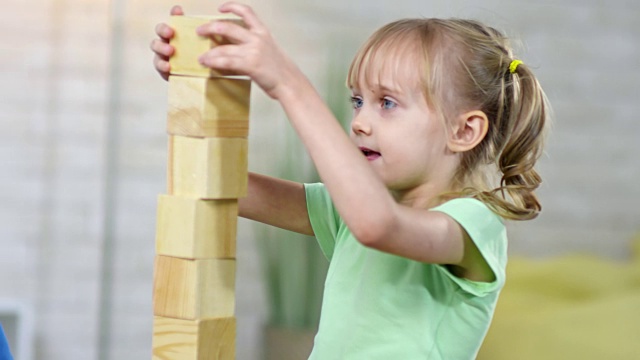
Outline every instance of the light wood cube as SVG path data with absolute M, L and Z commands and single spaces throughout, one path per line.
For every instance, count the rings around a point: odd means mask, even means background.
M 235 317 L 194 320 L 187 320 L 159 317 L 154 317 L 153 329 L 152 351 L 154 360 L 235 360 L 235 353 L 236 321 Z
M 227 200 L 203 200 L 196 198 L 178 196 L 160 195 L 158 201 L 156 236 L 156 254 L 192 259 L 221 258 L 234 258 L 236 250 L 236 240 L 238 207 L 237 200 L 233 199 Z
M 248 137 L 251 81 L 247 79 L 231 78 L 207 78 L 176 76 L 170 76 L 169 83 L 167 128 L 168 134 L 198 137 Z
M 169 171 L 168 190 L 170 195 L 176 195 L 196 197 L 204 199 L 237 199 L 246 195 L 248 178 L 248 146 L 247 139 L 239 138 L 196 138 L 177 136 L 171 136 L 169 147 Z
M 194 260 L 177 258 L 165 256 L 156 256 L 155 263 L 153 298 L 154 315 L 187 320 L 193 320 L 207 318 L 228 317 L 233 316 L 235 307 L 235 259 L 212 259 Z
M 217 20 L 232 21 L 244 26 L 244 22 L 238 17 L 231 15 L 223 15 L 219 16 L 171 16 L 169 24 L 174 30 L 174 37 L 170 40 L 170 44 L 175 48 L 175 52 L 170 58 L 170 73 L 176 75 L 182 75 L 206 77 L 228 75 L 234 75 L 232 72 L 226 71 L 213 70 L 202 65 L 198 62 L 198 58 L 207 51 L 218 45 L 229 44 L 228 40 L 218 36 L 212 38 L 199 36 L 196 32 L 196 28 L 211 21 Z
M 228 200 L 204 200 L 182 196 L 168 195 L 161 195 L 158 199 L 158 214 L 156 228 L 156 254 L 191 259 L 234 258 L 236 251 L 236 238 L 238 218 L 238 201 L 234 199 Z

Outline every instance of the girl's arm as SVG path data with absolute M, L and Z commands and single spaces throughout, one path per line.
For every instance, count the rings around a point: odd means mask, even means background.
M 477 265 L 484 263 L 479 253 L 462 228 L 451 218 L 444 214 L 398 205 L 375 172 L 371 169 L 364 156 L 352 143 L 312 85 L 299 69 L 279 48 L 264 25 L 259 20 L 250 7 L 232 2 L 224 4 L 218 9 L 222 12 L 230 12 L 242 17 L 248 28 L 246 29 L 231 23 L 215 22 L 198 28 L 198 34 L 206 36 L 221 35 L 231 40 L 232 44 L 216 47 L 202 56 L 200 60 L 204 65 L 215 68 L 232 70 L 249 75 L 268 95 L 281 103 L 290 121 L 305 145 L 339 213 L 355 237 L 366 246 L 405 257 L 429 263 L 456 264 L 471 272 L 472 277 L 483 272 Z
M 309 219 L 306 204 L 306 197 L 303 184 L 261 175 L 249 173 L 248 192 L 246 197 L 239 199 L 239 216 L 292 231 L 309 235 L 314 235 Z

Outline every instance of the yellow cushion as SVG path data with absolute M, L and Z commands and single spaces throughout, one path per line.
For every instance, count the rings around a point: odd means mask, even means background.
M 507 281 L 498 304 L 492 325 L 478 357 L 479 360 L 576 359 L 625 359 L 640 358 L 640 342 L 637 337 L 640 332 L 640 261 L 628 262 L 616 262 L 585 255 L 572 255 L 548 260 L 538 261 L 514 257 L 507 268 Z

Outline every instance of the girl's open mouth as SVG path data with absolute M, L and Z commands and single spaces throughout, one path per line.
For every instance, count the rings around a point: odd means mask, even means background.
M 380 153 L 372 150 L 365 147 L 359 147 L 359 148 L 368 160 L 371 161 L 376 159 L 380 157 L 381 155 Z

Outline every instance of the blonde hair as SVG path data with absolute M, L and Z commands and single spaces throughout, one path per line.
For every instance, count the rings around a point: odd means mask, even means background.
M 488 131 L 484 139 L 474 148 L 462 154 L 459 167 L 454 177 L 454 191 L 442 195 L 443 199 L 458 197 L 473 197 L 483 202 L 499 215 L 507 219 L 524 220 L 535 218 L 541 210 L 540 202 L 534 192 L 542 181 L 534 166 L 542 152 L 550 108 L 546 97 L 532 71 L 524 64 L 520 64 L 512 74 L 508 69 L 514 58 L 507 38 L 497 30 L 474 20 L 451 19 L 405 19 L 388 24 L 374 33 L 357 53 L 350 67 L 347 82 L 349 88 L 357 83 L 358 78 L 376 56 L 386 56 L 407 48 L 408 43 L 421 53 L 416 54 L 423 67 L 418 75 L 428 104 L 438 112 L 445 121 L 469 110 L 481 110 L 486 114 L 489 121 Z M 491 180 L 491 169 L 497 170 L 501 181 Z

